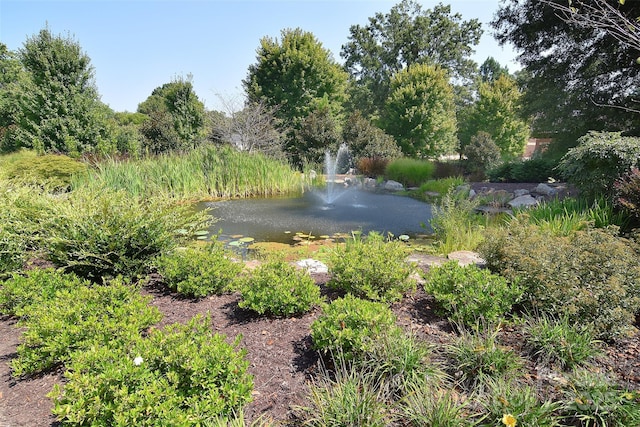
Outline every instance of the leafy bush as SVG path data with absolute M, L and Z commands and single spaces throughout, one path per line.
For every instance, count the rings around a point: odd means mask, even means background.
M 22 152 L 20 155 L 16 156 L 14 160 L 6 161 L 4 175 L 7 179 L 29 185 L 36 185 L 51 191 L 65 191 L 70 188 L 72 175 L 86 173 L 88 169 L 86 164 L 64 155 L 49 154 L 39 155 L 34 152 Z
M 594 357 L 600 354 L 599 346 L 590 329 L 583 325 L 570 323 L 567 318 L 555 319 L 547 315 L 528 319 L 523 332 L 528 350 L 538 361 L 546 365 L 557 365 L 562 369 L 569 370 L 578 365 L 582 365 Z
M 157 258 L 154 263 L 169 288 L 183 295 L 194 297 L 203 297 L 213 294 L 219 294 L 230 288 L 238 275 L 242 270 L 242 264 L 231 260 L 228 253 L 224 249 L 221 243 L 216 241 L 209 244 L 205 247 L 194 247 L 178 248 Z
M 470 139 L 469 144 L 464 147 L 464 155 L 466 158 L 465 167 L 469 173 L 484 175 L 485 171 L 493 167 L 498 164 L 501 158 L 501 150 L 495 143 L 489 133 L 480 131 Z
M 59 291 L 69 291 L 81 286 L 88 286 L 89 282 L 83 280 L 72 274 L 67 274 L 56 271 L 52 269 L 35 269 L 27 272 L 23 275 L 14 273 L 11 278 L 5 281 L 0 288 L 0 313 L 14 315 L 20 317 L 26 316 L 31 312 L 40 310 L 40 307 L 50 303 L 56 297 Z
M 26 242 L 21 238 L 9 227 L 5 224 L 0 223 L 0 278 L 7 274 L 18 270 L 23 266 L 26 256 Z
M 431 268 L 426 276 L 425 291 L 433 295 L 438 303 L 445 313 L 467 325 L 472 325 L 480 318 L 490 322 L 500 319 L 519 299 L 522 295 L 522 289 L 517 285 L 517 281 L 510 283 L 504 278 L 474 265 L 463 267 L 456 261 L 451 261 L 442 265 Z
M 559 425 L 559 419 L 555 414 L 560 404 L 549 401 L 541 402 L 535 389 L 529 386 L 520 384 L 512 379 L 496 378 L 487 378 L 478 395 L 478 399 L 481 409 L 481 420 L 475 425 L 485 427 L 491 427 L 503 425 L 503 417 L 508 414 L 517 420 L 515 425 L 542 427 L 553 427 Z
M 37 307 L 32 305 L 28 311 L 24 310 L 24 319 L 19 323 L 26 328 L 22 342 L 17 348 L 18 358 L 12 362 L 13 374 L 18 376 L 40 372 L 70 361 L 74 354 L 85 351 L 97 345 L 113 345 L 121 341 L 126 342 L 161 319 L 161 315 L 157 308 L 147 305 L 151 298 L 141 296 L 138 288 L 116 280 L 108 285 L 91 287 L 83 285 L 67 289 L 58 289 L 55 298 L 43 301 Z
M 333 288 L 341 289 L 363 298 L 382 301 L 390 301 L 399 300 L 405 292 L 415 287 L 415 282 L 409 278 L 413 268 L 409 263 L 405 262 L 406 252 L 406 247 L 401 241 L 386 241 L 380 234 L 371 232 L 366 239 L 356 238 L 348 240 L 345 245 L 336 247 L 330 254 L 328 262 L 332 277 L 328 285 Z
M 54 414 L 63 422 L 75 425 L 170 426 L 206 425 L 218 416 L 229 416 L 250 401 L 253 387 L 253 378 L 247 373 L 248 363 L 245 359 L 246 351 L 237 349 L 240 337 L 232 344 L 227 343 L 224 335 L 212 334 L 209 317 L 197 316 L 186 325 L 176 324 L 170 325 L 161 330 L 152 330 L 148 337 L 138 337 L 125 346 L 97 345 L 80 354 L 76 354 L 70 367 L 65 373 L 66 381 L 63 388 L 57 384 L 49 396 L 54 399 Z
M 523 363 L 520 357 L 511 350 L 500 345 L 498 338 L 499 329 L 481 328 L 476 327 L 474 331 L 461 328 L 459 337 L 451 344 L 446 347 L 447 353 L 452 360 L 452 371 L 458 373 L 462 382 L 470 390 L 490 378 L 500 378 L 516 372 L 522 367 Z
M 629 214 L 634 217 L 636 221 L 640 221 L 640 169 L 634 168 L 631 172 L 621 177 L 616 181 L 614 186 L 615 190 L 615 204 L 620 207 Z
M 392 161 L 388 164 L 385 172 L 385 176 L 387 179 L 394 180 L 401 183 L 406 186 L 418 186 L 422 183 L 432 178 L 435 168 L 434 164 L 430 162 L 415 159 L 405 158 L 400 158 Z
M 558 317 L 567 317 L 569 322 L 590 325 L 598 338 L 614 338 L 624 333 L 635 321 L 635 315 L 640 311 L 640 259 L 637 245 L 615 235 L 615 229 L 588 229 L 577 231 L 567 236 L 556 236 L 520 219 L 514 219 L 507 228 L 490 230 L 479 250 L 491 270 L 511 280 L 518 278 L 525 292 L 524 300 L 530 309 Z
M 482 240 L 484 227 L 482 224 L 483 218 L 475 212 L 475 208 L 479 205 L 479 201 L 475 199 L 471 200 L 465 197 L 458 197 L 454 191 L 449 191 L 441 200 L 437 206 L 432 206 L 432 217 L 430 225 L 434 232 L 436 241 L 434 250 L 440 254 L 445 254 L 460 250 L 475 250 L 478 245 Z
M 365 176 L 374 178 L 379 176 L 383 176 L 389 161 L 388 159 L 379 157 L 363 157 L 358 160 L 357 164 L 357 168 L 360 173 Z
M 582 426 L 628 427 L 640 425 L 640 390 L 632 391 L 621 389 L 606 375 L 585 369 L 581 369 L 574 372 L 569 379 L 569 387 L 565 387 L 565 393 L 561 408 L 566 420 L 571 423 L 577 422 Z
M 313 343 L 315 348 L 326 353 L 332 351 L 343 351 L 345 358 L 352 358 L 356 355 L 360 355 L 372 347 L 375 338 L 395 327 L 395 317 L 389 307 L 382 303 L 359 299 L 349 294 L 343 298 L 337 299 L 324 306 L 323 313 L 311 325 Z
M 55 264 L 82 277 L 98 282 L 104 277 L 114 277 L 118 275 L 134 277 L 145 273 L 152 258 L 170 250 L 182 239 L 189 237 L 190 233 L 203 227 L 207 224 L 206 214 L 193 212 L 188 206 L 176 206 L 160 199 L 138 199 L 123 192 L 104 191 L 98 194 L 76 189 L 69 196 L 56 202 L 52 207 L 49 219 L 44 224 L 43 245 L 47 252 L 48 258 Z
M 560 174 L 556 170 L 557 162 L 553 159 L 542 157 L 535 157 L 528 160 L 512 160 L 501 164 L 487 170 L 487 176 L 491 182 L 520 182 L 524 183 L 539 182 L 547 182 L 550 178 L 554 179 L 558 179 Z
M 614 193 L 614 182 L 634 168 L 640 167 L 640 138 L 634 137 L 624 137 L 618 132 L 591 132 L 579 139 L 579 145 L 569 150 L 559 163 L 558 169 L 563 178 L 577 187 L 582 196 L 590 198 L 602 195 L 612 200 Z
M 242 299 L 238 305 L 242 308 L 248 308 L 260 314 L 269 314 L 277 316 L 292 316 L 310 311 L 313 306 L 321 303 L 320 289 L 306 272 L 298 269 L 284 261 L 271 261 L 258 267 L 244 282 L 241 287 Z

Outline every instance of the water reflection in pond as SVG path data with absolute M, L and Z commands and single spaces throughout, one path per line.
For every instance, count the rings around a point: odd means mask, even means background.
M 260 241 L 291 243 L 296 231 L 319 236 L 340 233 L 348 233 L 352 231 L 391 233 L 396 236 L 403 234 L 413 235 L 428 232 L 421 224 L 428 224 L 431 217 L 431 205 L 406 197 L 389 194 L 376 194 L 364 191 L 351 190 L 346 192 L 331 204 L 323 203 L 321 196 L 310 191 L 301 197 L 293 198 L 247 199 L 203 203 L 199 206 L 212 208 L 212 215 L 219 219 L 211 228 L 212 234 L 222 230 L 222 234 L 227 236 L 236 235 L 250 236 Z

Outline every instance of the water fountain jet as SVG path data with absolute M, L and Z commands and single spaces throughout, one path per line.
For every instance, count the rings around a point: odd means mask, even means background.
M 344 186 L 341 190 L 337 184 L 336 179 L 338 172 L 342 172 L 341 168 L 349 167 L 351 160 L 349 150 L 346 144 L 342 143 L 340 146 L 334 158 L 328 149 L 325 153 L 325 173 L 326 191 L 322 197 L 326 205 L 332 205 L 341 195 L 345 193 Z

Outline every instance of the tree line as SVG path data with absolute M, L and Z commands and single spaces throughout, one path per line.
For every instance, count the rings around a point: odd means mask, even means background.
M 577 139 L 593 129 L 637 133 L 638 72 L 637 47 L 603 27 L 585 25 L 578 17 L 593 12 L 595 2 L 581 1 L 565 10 L 566 0 L 511 0 L 501 5 L 491 24 L 500 43 L 512 43 L 520 52 L 521 71 L 513 74 L 491 57 L 479 67 L 471 57 L 483 31 L 478 19 L 464 20 L 443 3 L 426 10 L 415 0 L 402 0 L 385 13 L 377 13 L 364 25 L 353 25 L 340 53 L 341 65 L 313 34 L 299 28 L 282 30 L 279 38 L 266 36 L 259 41 L 255 63 L 250 65 L 242 82 L 245 100 L 239 109 L 227 103 L 227 111 L 207 111 L 194 90 L 191 76 L 180 76 L 155 89 L 134 113 L 115 112 L 101 102 L 89 58 L 73 37 L 53 34 L 49 27 L 28 38 L 21 49 L 13 52 L 0 42 L 0 147 L 3 153 L 25 148 L 74 156 L 116 154 L 135 156 L 189 150 L 206 143 L 230 144 L 241 150 L 263 152 L 296 165 L 321 162 L 325 151 L 346 142 L 356 157 L 381 158 L 399 157 L 432 158 L 453 154 L 509 159 L 521 156 L 529 135 L 553 137 L 560 151 L 576 143 Z M 610 0 L 619 15 L 635 22 L 640 6 Z

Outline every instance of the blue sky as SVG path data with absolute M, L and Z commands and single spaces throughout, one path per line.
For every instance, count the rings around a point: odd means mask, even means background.
M 256 62 L 256 51 L 263 36 L 279 38 L 281 29 L 298 27 L 314 34 L 339 63 L 341 46 L 348 41 L 350 25 L 365 25 L 376 12 L 387 13 L 399 0 L 221 0 L 109 0 L 42 1 L 28 0 L 0 0 L 0 41 L 13 51 L 21 48 L 26 39 L 47 25 L 56 34 L 71 35 L 89 56 L 95 71 L 96 83 L 103 101 L 117 111 L 135 111 L 138 104 L 146 99 L 156 87 L 171 81 L 174 77 L 192 75 L 195 91 L 208 109 L 224 109 L 219 97 L 232 102 L 242 100 L 242 80 L 246 77 L 248 66 Z M 494 39 L 488 24 L 499 7 L 499 0 L 456 0 L 451 2 L 453 12 L 458 12 L 466 19 L 477 18 L 482 22 L 485 32 L 473 58 L 480 64 L 491 55 L 512 71 L 519 68 L 514 60 L 516 55 L 509 46 L 500 47 Z M 421 0 L 422 8 L 432 8 L 439 1 Z

